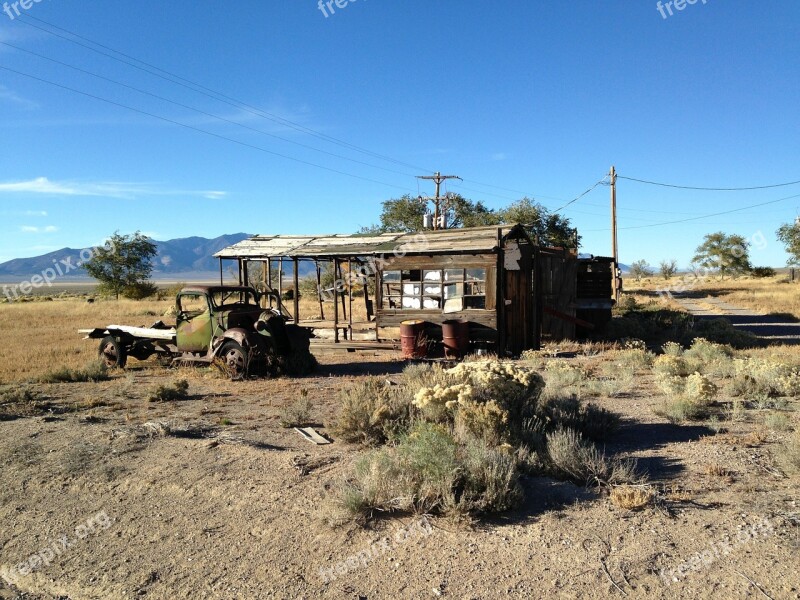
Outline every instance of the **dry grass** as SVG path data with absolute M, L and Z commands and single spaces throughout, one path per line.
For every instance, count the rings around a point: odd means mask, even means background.
M 711 463 L 706 466 L 705 473 L 710 477 L 721 479 L 724 483 L 730 484 L 734 482 L 734 472 L 718 463 Z
M 112 324 L 149 325 L 162 318 L 166 323 L 168 318 L 160 316 L 172 305 L 172 301 L 97 301 L 91 304 L 80 298 L 69 298 L 45 302 L 0 304 L 0 329 L 3 333 L 3 343 L 0 347 L 0 382 L 14 382 L 36 379 L 55 369 L 80 369 L 97 357 L 98 342 L 94 340 L 84 340 L 77 330 L 85 328 L 102 327 Z
M 610 500 L 613 505 L 624 510 L 634 511 L 641 510 L 652 502 L 655 496 L 654 492 L 650 487 L 644 486 L 637 486 L 624 485 L 614 487 L 611 491 L 610 496 Z

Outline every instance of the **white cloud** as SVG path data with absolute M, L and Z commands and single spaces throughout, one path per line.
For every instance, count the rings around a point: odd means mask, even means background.
M 0 183 L 0 193 L 33 194 L 56 196 L 92 196 L 134 199 L 140 197 L 167 196 L 191 196 L 212 199 L 219 199 L 226 196 L 227 192 L 215 190 L 189 190 L 171 189 L 154 184 L 115 182 L 88 182 L 52 181 L 45 177 L 40 177 L 34 179 L 23 181 Z
M 5 210 L 0 211 L 0 215 L 4 216 L 29 217 L 48 217 L 48 211 L 39 210 L 12 211 Z
M 34 101 L 28 99 L 21 96 L 14 91 L 0 84 L 0 102 L 10 103 L 25 110 L 34 110 L 39 108 L 39 104 Z
M 59 230 L 56 226 L 49 225 L 49 226 L 40 227 L 36 226 L 21 226 L 20 231 L 27 233 L 53 233 Z
M 507 159 L 507 157 L 506 153 L 500 152 L 496 153 L 494 153 L 490 158 L 494 161 L 503 161 Z

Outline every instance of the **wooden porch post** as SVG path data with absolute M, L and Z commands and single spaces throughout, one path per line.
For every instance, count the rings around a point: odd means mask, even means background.
M 334 343 L 339 343 L 339 331 L 338 327 L 339 321 L 339 317 L 338 300 L 335 283 L 334 281 Z M 338 270 L 338 258 L 333 258 L 334 274 L 334 278 Z
M 324 305 L 321 284 L 321 267 L 318 260 L 315 259 L 316 274 L 317 284 L 317 292 L 319 305 L 320 315 L 321 320 L 325 320 Z
M 294 271 L 293 277 L 294 287 L 294 291 L 293 295 L 294 303 L 294 320 L 295 324 L 299 324 L 300 319 L 299 308 L 299 261 L 296 257 L 293 259 Z

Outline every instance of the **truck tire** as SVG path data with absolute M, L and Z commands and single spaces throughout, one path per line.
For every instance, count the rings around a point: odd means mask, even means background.
M 224 343 L 217 356 L 222 362 L 223 367 L 232 380 L 240 380 L 246 378 L 248 367 L 248 354 L 239 343 L 233 340 L 229 340 Z
M 104 362 L 107 367 L 112 368 L 124 368 L 127 360 L 127 349 L 113 336 L 107 336 L 101 340 L 98 354 L 100 359 Z

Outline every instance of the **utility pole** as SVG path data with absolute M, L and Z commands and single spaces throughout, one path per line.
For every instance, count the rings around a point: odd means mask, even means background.
M 447 198 L 442 198 L 440 194 L 441 184 L 449 179 L 456 179 L 463 181 L 460 177 L 453 175 L 442 175 L 438 171 L 432 176 L 417 176 L 418 179 L 434 181 L 436 186 L 436 193 L 435 198 L 418 196 L 418 200 L 421 202 L 433 201 L 435 206 L 434 219 L 433 226 L 434 230 L 447 228 L 446 216 Z M 443 208 L 441 205 L 444 199 Z M 440 225 L 440 215 L 441 217 L 441 228 Z
M 613 291 L 615 300 L 619 302 L 621 277 L 621 272 L 619 268 L 618 259 L 617 222 L 616 191 L 616 185 L 617 175 L 613 165 L 610 171 L 611 203 L 611 221 L 612 243 L 613 271 Z

